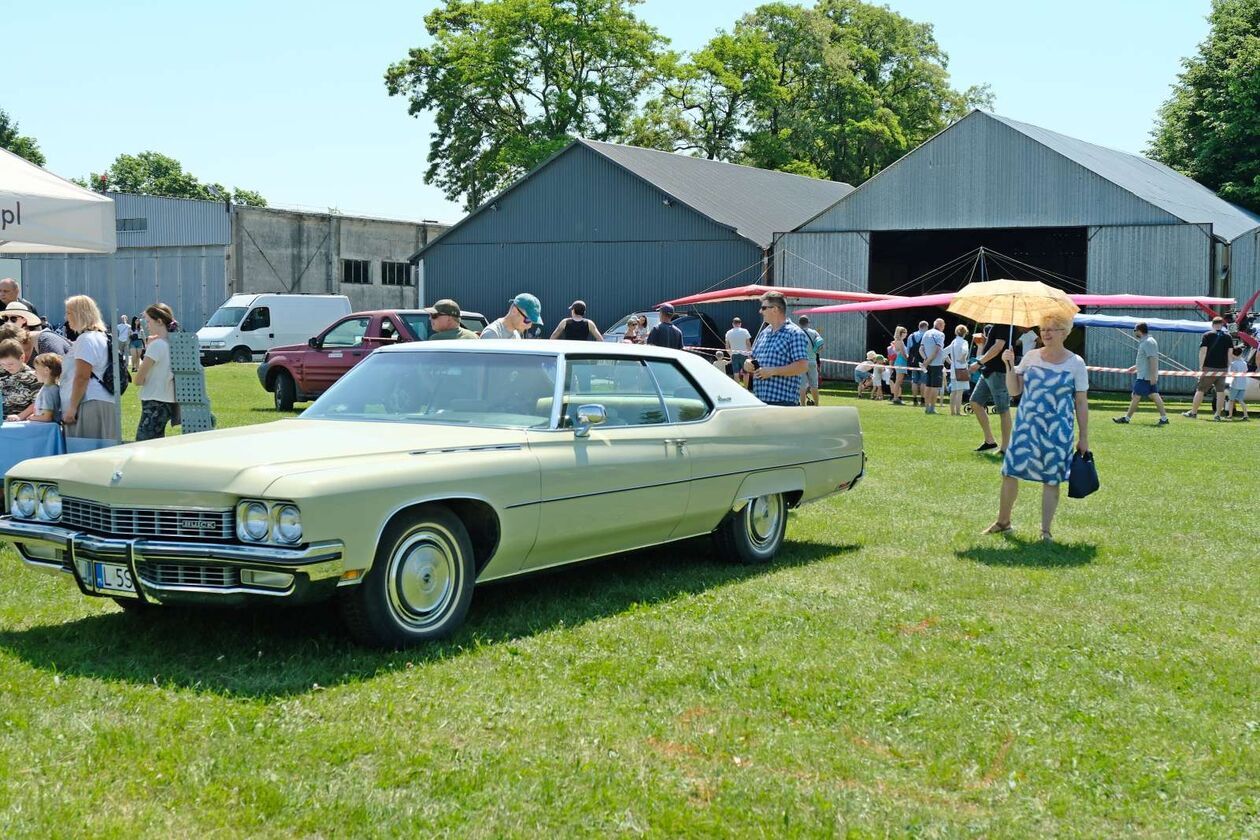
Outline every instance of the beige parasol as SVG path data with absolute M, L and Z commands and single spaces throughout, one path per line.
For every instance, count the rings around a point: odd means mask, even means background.
M 948 311 L 980 323 L 996 323 L 1027 328 L 1038 326 L 1046 315 L 1060 315 L 1070 322 L 1079 309 L 1065 292 L 1037 281 L 1022 281 L 1000 279 L 969 284 L 958 292 L 948 307 Z

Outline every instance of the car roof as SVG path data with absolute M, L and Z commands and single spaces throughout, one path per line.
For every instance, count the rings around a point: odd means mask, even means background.
M 400 315 L 409 314 L 428 315 L 427 309 L 405 308 L 393 308 L 391 309 L 361 310 L 350 313 L 344 317 L 365 316 L 381 316 L 389 314 L 396 314 Z M 482 313 L 464 310 L 461 310 L 461 317 L 486 318 Z
M 614 355 L 641 358 L 695 358 L 693 353 L 648 345 L 602 343 L 598 342 L 555 340 L 484 339 L 477 342 L 442 342 L 438 344 L 419 342 L 390 346 L 376 351 L 385 353 L 405 352 L 452 351 L 457 352 L 500 351 L 508 350 L 517 352 L 554 355 L 559 354 L 585 354 Z

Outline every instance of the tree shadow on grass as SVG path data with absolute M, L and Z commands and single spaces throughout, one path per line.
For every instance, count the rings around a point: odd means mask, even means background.
M 1063 568 L 1083 566 L 1093 561 L 1097 554 L 1096 545 L 1081 543 L 1048 543 L 1016 537 L 1005 536 L 1000 543 L 972 547 L 956 552 L 956 556 L 990 566 L 1037 568 Z
M 138 616 L 112 612 L 60 624 L 0 631 L 0 648 L 34 666 L 60 675 L 131 681 L 263 699 L 294 695 L 462 655 L 467 651 L 603 619 L 643 605 L 659 604 L 795 566 L 807 565 L 857 550 L 857 546 L 788 542 L 774 562 L 763 566 L 745 566 L 722 561 L 713 554 L 708 540 L 699 539 L 621 555 L 548 573 L 478 587 L 465 623 L 452 639 L 393 653 L 358 647 L 347 638 L 334 605 L 244 610 L 163 608 Z

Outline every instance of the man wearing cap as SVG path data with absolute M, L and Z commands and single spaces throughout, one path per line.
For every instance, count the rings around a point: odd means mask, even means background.
M 666 347 L 679 350 L 683 349 L 684 342 L 681 330 L 672 323 L 675 310 L 671 304 L 666 303 L 656 308 L 661 320 L 649 333 L 646 344 L 662 347 Z
M 542 325 L 541 312 L 541 305 L 537 297 L 528 293 L 520 293 L 509 301 L 509 309 L 505 315 L 488 325 L 481 333 L 480 339 L 521 339 L 523 332 L 535 324 Z
M 800 392 L 800 405 L 805 406 L 812 405 L 816 407 L 820 405 L 819 384 L 819 353 L 825 342 L 821 335 L 810 326 L 810 321 L 807 316 L 801 315 L 798 320 L 799 327 L 805 333 L 808 340 L 807 353 L 807 368 Z
M 726 350 L 731 359 L 731 368 L 737 381 L 747 386 L 747 376 L 744 372 L 744 363 L 747 359 L 751 351 L 751 336 L 747 329 L 743 328 L 741 319 L 737 316 L 732 319 L 732 328 L 726 332 L 725 337 Z
M 27 364 L 31 364 L 36 356 L 46 353 L 53 353 L 63 357 L 70 352 L 71 344 L 67 339 L 48 329 L 44 329 L 42 319 L 25 305 L 15 301 L 0 313 L 0 338 L 14 338 L 22 344 L 25 351 Z
M 603 341 L 603 337 L 593 321 L 586 318 L 586 304 L 581 300 L 575 300 L 569 308 L 570 317 L 563 319 L 550 336 L 552 340 L 562 339 L 572 341 Z
M 15 303 L 19 303 L 32 313 L 39 314 L 35 307 L 28 301 L 20 297 L 20 284 L 14 278 L 7 277 L 0 279 L 0 311 Z
M 753 375 L 753 393 L 766 404 L 780 406 L 799 406 L 802 376 L 808 369 L 808 339 L 803 330 L 787 318 L 785 297 L 779 292 L 769 292 L 762 296 L 760 308 L 766 327 L 759 332 L 753 344 L 752 358 L 745 363 L 745 371 Z
M 461 310 L 457 302 L 450 299 L 443 299 L 436 302 L 433 306 L 426 309 L 430 320 L 430 332 L 427 340 L 458 340 L 477 339 L 478 335 L 474 332 L 463 327 L 460 320 Z

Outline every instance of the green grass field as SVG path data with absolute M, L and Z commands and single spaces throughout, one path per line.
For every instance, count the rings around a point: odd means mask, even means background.
M 857 490 L 794 513 L 785 552 L 768 568 L 727 566 L 702 541 L 678 544 L 478 591 L 465 628 L 449 643 L 391 655 L 357 648 L 344 639 L 331 608 L 253 612 L 175 611 L 133 620 L 108 601 L 84 599 L 69 582 L 24 569 L 10 548 L 0 559 L 0 837 L 25 836 L 713 836 L 1260 837 L 1260 531 L 1255 510 L 1260 424 L 1182 421 L 1158 430 L 1147 412 L 1130 428 L 1111 424 L 1118 402 L 1095 401 L 1092 436 L 1104 488 L 1089 500 L 1063 500 L 1053 546 L 1037 544 L 1037 493 L 1020 499 L 1014 539 L 978 536 L 997 508 L 998 459 L 969 451 L 980 441 L 975 421 L 861 401 L 869 475 Z M 210 369 L 208 380 L 221 425 L 269 421 L 275 416 L 249 365 Z M 829 391 L 827 403 L 854 403 L 850 394 Z

